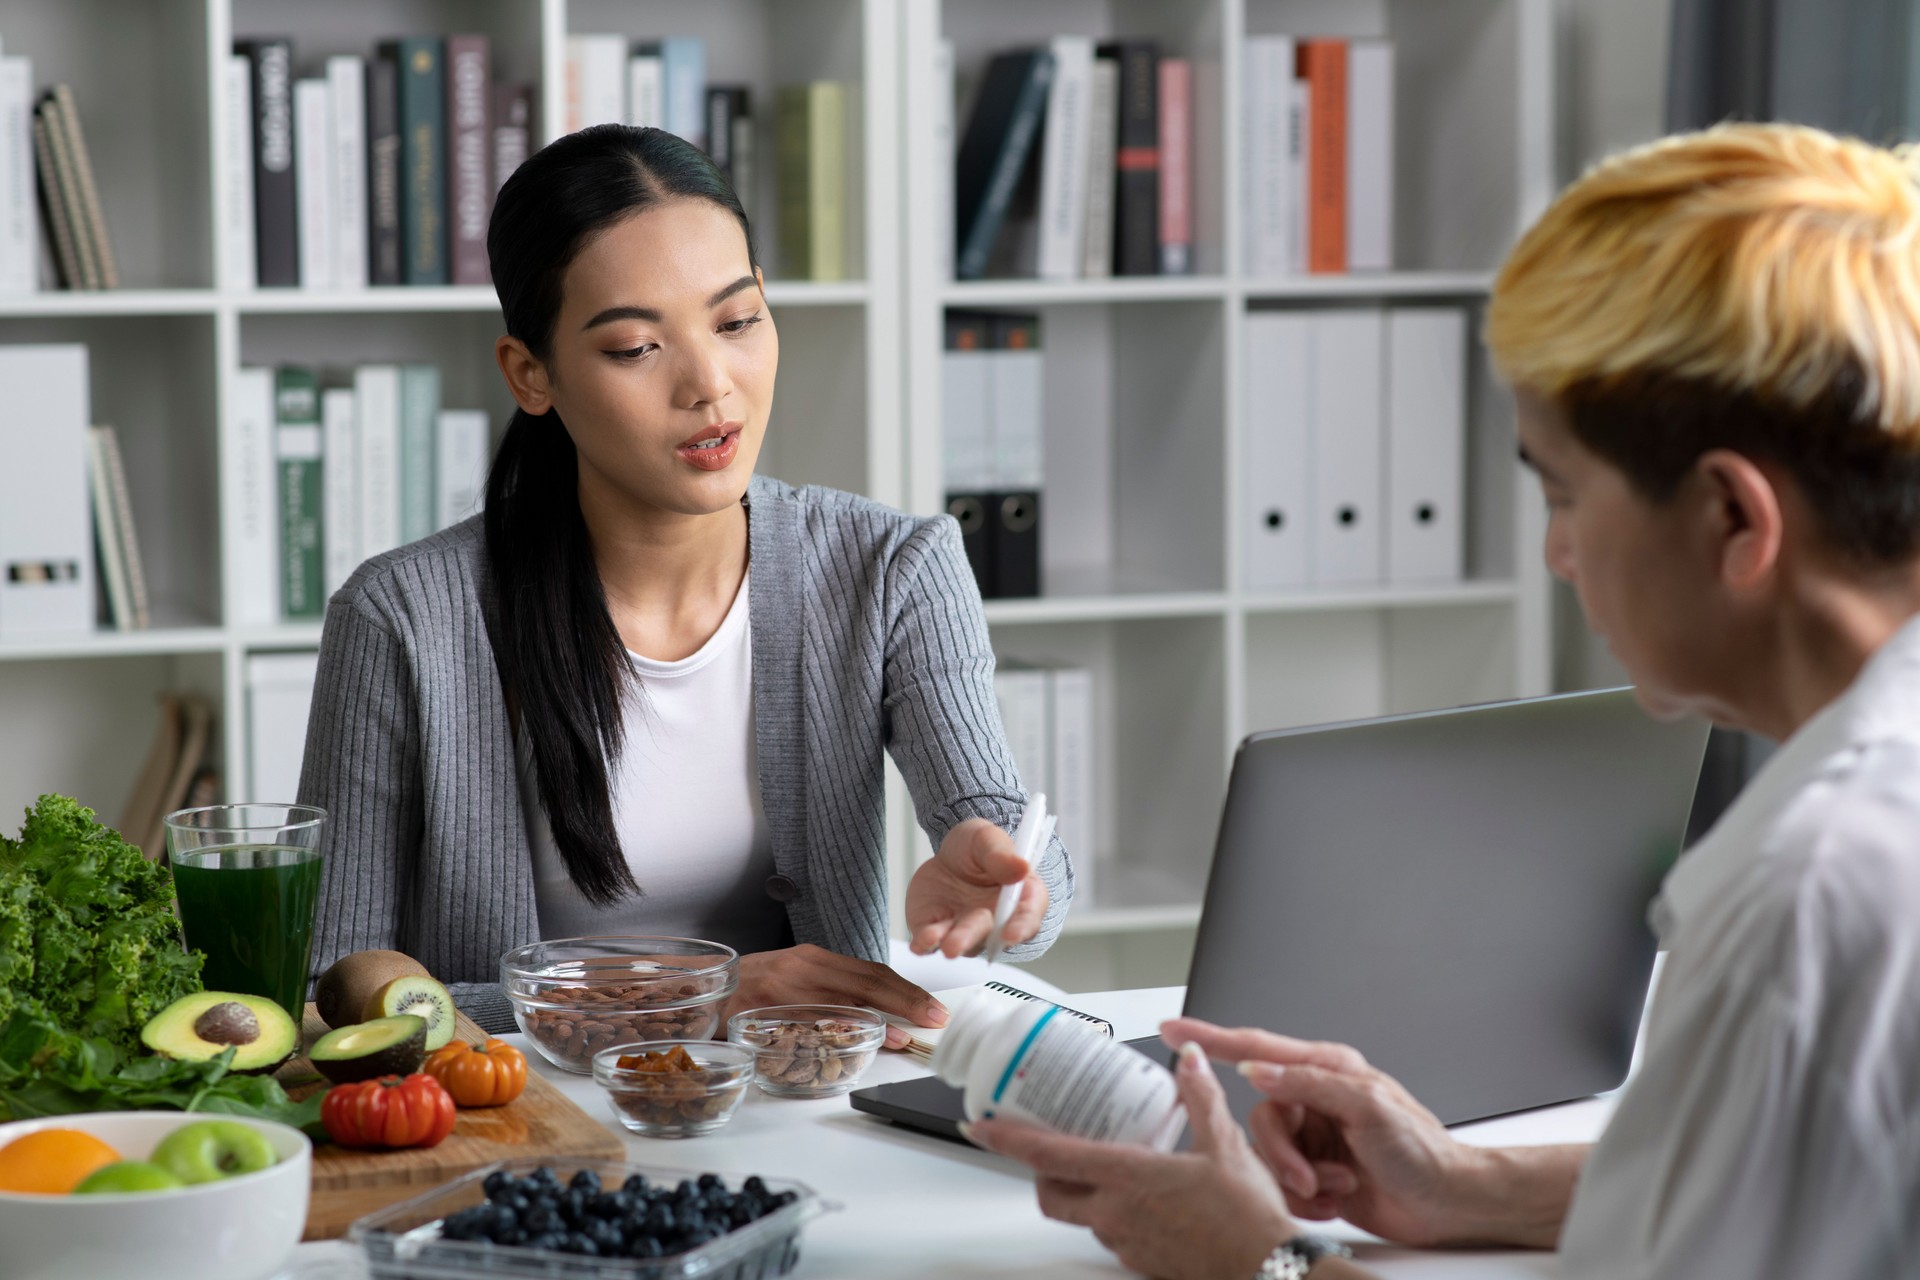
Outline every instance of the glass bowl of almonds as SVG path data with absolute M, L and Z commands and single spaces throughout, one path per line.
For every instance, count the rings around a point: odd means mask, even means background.
M 667 936 L 608 935 L 541 941 L 504 954 L 500 975 L 518 1026 L 542 1057 L 565 1070 L 589 1074 L 595 1053 L 615 1045 L 670 1039 L 698 1040 L 718 1035 L 725 1003 L 738 986 L 738 954 L 730 947 L 706 940 Z
M 592 1076 L 608 1093 L 612 1107 L 624 1127 L 643 1136 L 659 1138 L 693 1137 L 712 1132 L 728 1122 L 744 1097 L 753 1068 L 753 1053 L 742 1046 L 714 1040 L 667 1040 L 615 1046 L 596 1052 L 592 1060 Z
M 784 1005 L 752 1009 L 733 1015 L 728 1022 L 728 1040 L 754 1051 L 756 1084 L 767 1094 L 787 1098 L 821 1098 L 844 1094 L 853 1088 L 885 1039 L 886 1024 L 883 1016 L 868 1008 L 831 1005 Z

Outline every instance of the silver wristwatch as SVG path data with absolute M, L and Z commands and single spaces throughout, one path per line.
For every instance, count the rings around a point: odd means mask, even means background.
M 1328 1237 L 1310 1234 L 1301 1234 L 1279 1245 L 1262 1263 L 1252 1280 L 1304 1280 L 1313 1264 L 1324 1257 L 1351 1258 L 1352 1254 L 1348 1247 Z

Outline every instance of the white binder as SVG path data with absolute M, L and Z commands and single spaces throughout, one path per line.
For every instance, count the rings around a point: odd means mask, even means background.
M 1308 499 L 1310 475 L 1309 443 L 1311 314 L 1290 312 L 1250 312 L 1245 321 L 1246 400 L 1242 463 L 1244 585 L 1253 591 L 1304 587 L 1310 580 Z
M 1467 316 L 1463 307 L 1397 308 L 1388 314 L 1387 520 L 1388 579 L 1395 584 L 1451 582 L 1463 577 L 1463 489 Z
M 1038 276 L 1051 279 L 1074 279 L 1080 275 L 1088 190 L 1087 156 L 1092 144 L 1090 104 L 1095 46 L 1091 37 L 1062 35 L 1050 42 L 1055 68 L 1046 111 L 1040 185 Z
M 990 411 L 994 488 L 1021 491 L 1037 490 L 1042 486 L 1044 465 L 1044 366 L 1042 350 L 1032 347 L 1019 349 L 997 348 L 991 351 Z
M 992 352 L 983 349 L 949 350 L 942 355 L 942 433 L 945 488 L 950 491 L 965 492 L 992 489 L 994 477 L 993 437 L 991 432 Z
M 89 484 L 87 432 L 90 409 L 87 347 L 76 344 L 42 345 L 0 345 L 0 386 L 8 389 L 8 417 L 0 426 L 0 639 L 20 640 L 90 633 L 95 627 L 94 549 Z
M 249 654 L 246 667 L 249 726 L 249 776 L 247 794 L 271 802 L 292 802 L 297 794 L 313 690 L 316 682 L 318 654 L 308 653 Z
M 1377 308 L 1314 312 L 1311 375 L 1312 534 L 1310 539 L 1311 579 L 1316 586 L 1376 585 L 1384 579 L 1385 533 L 1383 522 L 1384 313 Z

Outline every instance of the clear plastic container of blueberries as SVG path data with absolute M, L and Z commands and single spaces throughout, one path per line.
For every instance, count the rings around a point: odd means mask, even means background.
M 552 1169 L 563 1187 L 581 1170 L 592 1170 L 608 1193 L 623 1186 L 632 1175 L 642 1175 L 651 1186 L 673 1189 L 683 1180 L 698 1183 L 701 1172 L 617 1162 L 527 1158 L 495 1163 L 353 1222 L 348 1238 L 363 1250 L 371 1280 L 463 1280 L 467 1277 L 507 1277 L 534 1280 L 771 1280 L 789 1273 L 799 1262 L 799 1239 L 805 1222 L 836 1207 L 802 1183 L 770 1176 L 762 1179 L 767 1196 L 791 1192 L 793 1200 L 695 1247 L 653 1258 L 596 1256 L 446 1237 L 442 1229 L 450 1217 L 489 1200 L 484 1183 L 496 1171 L 522 1179 L 543 1166 Z M 740 1191 L 745 1176 L 725 1176 L 727 1188 Z

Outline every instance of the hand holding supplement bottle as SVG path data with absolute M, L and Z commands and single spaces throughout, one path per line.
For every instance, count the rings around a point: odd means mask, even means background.
M 1159 1151 L 1171 1150 L 1187 1126 L 1173 1074 L 1153 1060 L 1052 1005 L 1036 1002 L 1009 1007 L 994 1001 L 971 999 L 955 1008 L 930 1064 L 938 1078 L 963 1090 L 963 1107 L 969 1120 L 1010 1119 L 1089 1139 L 1143 1145 Z

